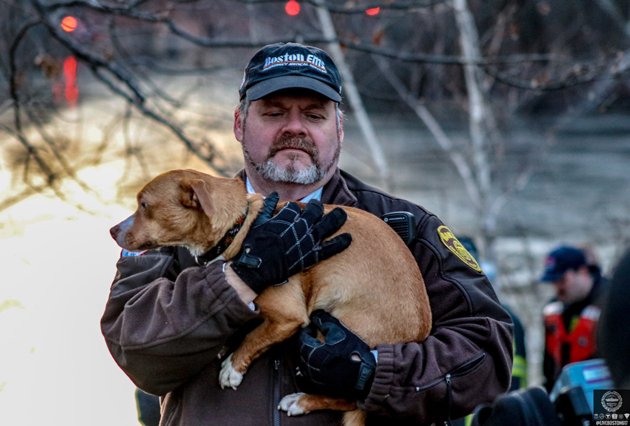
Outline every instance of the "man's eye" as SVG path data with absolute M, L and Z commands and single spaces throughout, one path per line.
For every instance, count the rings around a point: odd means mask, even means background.
M 271 117 L 278 117 L 282 115 L 282 112 L 278 111 L 269 111 L 264 114 L 265 115 Z

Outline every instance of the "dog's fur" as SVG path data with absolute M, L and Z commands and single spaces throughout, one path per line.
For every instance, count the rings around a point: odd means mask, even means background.
M 240 347 L 223 362 L 220 378 L 221 385 L 236 389 L 251 362 L 272 345 L 288 338 L 308 323 L 311 311 L 322 309 L 335 316 L 373 348 L 378 345 L 424 340 L 430 332 L 431 313 L 422 275 L 412 255 L 399 236 L 378 217 L 356 208 L 343 207 L 349 217 L 338 233 L 351 233 L 352 243 L 346 250 L 291 278 L 287 284 L 269 287 L 254 300 L 264 321 L 245 338 Z M 201 255 L 214 246 L 245 212 L 246 218 L 241 229 L 223 254 L 225 260 L 236 256 L 251 225 L 263 205 L 263 196 L 256 194 L 248 194 L 241 179 L 218 178 L 192 170 L 174 170 L 158 176 L 147 184 L 137 195 L 138 207 L 134 215 L 109 230 L 119 245 L 128 250 L 152 249 L 162 246 L 185 246 L 195 255 Z M 356 409 L 356 402 L 314 395 L 294 394 L 284 397 L 279 407 L 292 416 L 320 409 L 333 409 L 345 411 L 344 424 L 364 424 L 365 414 Z M 327 212 L 336 206 L 325 206 Z

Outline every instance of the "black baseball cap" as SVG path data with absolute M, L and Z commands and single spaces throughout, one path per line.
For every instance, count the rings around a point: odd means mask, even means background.
M 276 43 L 265 46 L 255 53 L 245 69 L 243 79 L 239 91 L 241 101 L 246 95 L 251 100 L 257 100 L 279 90 L 294 88 L 301 88 L 314 91 L 336 102 L 341 102 L 342 85 L 340 74 L 331 57 L 324 51 L 318 48 L 297 43 Z
M 577 248 L 569 246 L 559 246 L 549 253 L 545 260 L 543 277 L 542 275 L 541 280 L 543 282 L 554 282 L 561 278 L 567 270 L 576 270 L 583 266 L 587 265 L 586 257 L 584 252 Z

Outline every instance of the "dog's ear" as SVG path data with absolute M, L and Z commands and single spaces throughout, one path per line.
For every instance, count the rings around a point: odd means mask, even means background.
M 201 179 L 191 179 L 181 184 L 182 189 L 181 202 L 185 207 L 192 208 L 201 209 L 206 215 L 211 216 L 213 209 L 213 204 L 211 200 L 211 192 L 208 183 Z
M 189 180 L 185 180 L 180 183 L 180 190 L 181 188 L 180 197 L 180 201 L 183 206 L 189 208 L 199 208 L 199 203 L 198 198 L 192 186 L 192 182 Z

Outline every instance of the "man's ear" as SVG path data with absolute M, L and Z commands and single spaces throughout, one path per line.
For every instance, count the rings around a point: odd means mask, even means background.
M 337 135 L 340 142 L 340 144 L 342 144 L 344 139 L 345 134 L 344 127 L 343 112 L 339 111 L 339 116 L 337 119 Z
M 233 131 L 236 139 L 240 142 L 242 142 L 243 134 L 243 126 L 241 114 L 241 111 L 239 107 L 237 107 L 234 112 L 234 116 Z
M 211 193 L 209 185 L 207 182 L 201 179 L 191 179 L 181 184 L 182 190 L 182 194 L 180 198 L 182 205 L 189 208 L 201 209 L 207 216 L 211 216 L 213 211 L 213 204 L 211 198 Z

